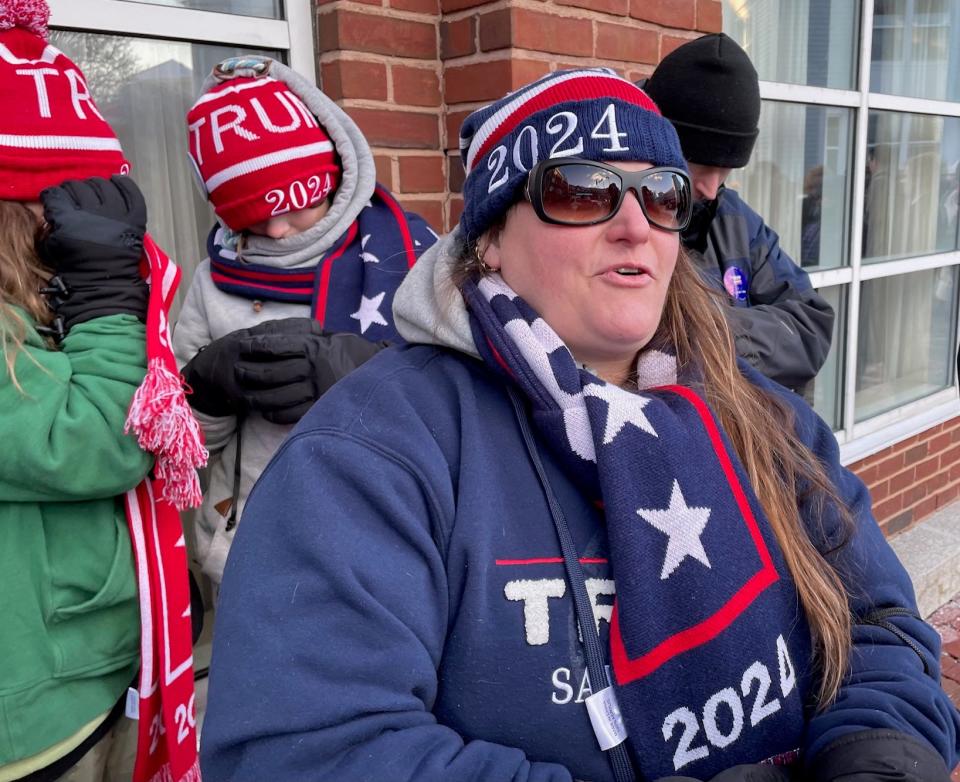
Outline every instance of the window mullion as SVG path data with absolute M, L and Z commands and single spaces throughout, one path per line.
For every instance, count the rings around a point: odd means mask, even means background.
M 315 85 L 317 84 L 317 64 L 318 60 L 314 48 L 314 23 L 315 17 L 312 11 L 313 0 L 285 0 L 284 4 L 289 32 L 289 64 L 291 68 Z
M 868 129 L 868 97 L 870 82 L 870 70 L 874 0 L 863 0 L 860 37 L 861 41 L 858 76 L 860 99 L 856 112 L 856 132 L 854 153 L 853 196 L 850 241 L 850 265 L 852 274 L 848 300 L 843 403 L 843 422 L 847 440 L 853 440 L 855 415 L 860 294 L 860 274 L 862 258 L 863 215 L 865 193 L 865 178 Z

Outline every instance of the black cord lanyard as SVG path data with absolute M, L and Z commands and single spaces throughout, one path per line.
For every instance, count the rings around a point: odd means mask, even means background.
M 513 387 L 507 388 L 532 464 L 536 471 L 546 498 L 561 547 L 568 582 L 571 588 L 576 616 L 584 646 L 588 671 L 591 683 L 595 691 L 609 685 L 597 630 L 585 583 L 585 579 L 573 539 L 561 508 L 549 482 L 533 438 L 524 406 Z M 622 743 L 607 750 L 616 782 L 633 782 L 636 778 L 624 743 Z

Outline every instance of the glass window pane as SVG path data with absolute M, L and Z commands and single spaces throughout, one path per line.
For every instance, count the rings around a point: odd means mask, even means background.
M 145 194 L 149 210 L 149 228 L 159 243 L 183 269 L 184 276 L 175 305 L 175 313 L 187 289 L 194 268 L 205 255 L 206 238 L 215 218 L 205 199 L 199 194 L 187 157 L 185 115 L 199 93 L 202 82 L 216 64 L 225 58 L 250 53 L 260 53 L 279 58 L 279 52 L 262 52 L 232 47 L 57 30 L 52 30 L 51 43 L 72 58 L 85 73 L 91 91 L 101 111 L 114 129 L 133 168 L 132 174 Z
M 921 98 L 960 101 L 960 81 L 955 77 L 960 69 L 960 4 L 955 0 L 875 0 L 871 57 L 870 87 L 872 91 Z
M 955 337 L 957 329 L 957 267 L 952 266 L 865 281 L 861 287 L 856 380 L 856 418 L 858 422 L 918 399 L 951 385 L 956 352 Z
M 869 115 L 867 158 L 864 201 L 863 256 L 865 263 L 946 251 L 957 248 L 958 211 L 958 164 L 960 160 L 960 119 L 872 110 Z
M 842 285 L 818 289 L 818 293 L 833 307 L 836 317 L 834 322 L 832 344 L 826 360 L 815 379 L 813 386 L 813 408 L 836 432 L 842 428 L 843 404 L 843 379 L 846 329 L 847 317 L 848 286 Z
M 856 0 L 837 2 L 830 0 L 723 0 L 723 31 L 746 49 L 762 80 L 846 89 L 855 88 L 856 63 L 859 35 L 860 1 Z
M 849 264 L 847 253 L 852 167 L 853 109 L 763 101 L 759 136 L 747 168 L 732 172 L 727 181 L 779 236 L 782 249 L 801 266 L 812 268 L 831 268 Z
M 279 19 L 283 18 L 281 0 L 124 0 L 131 2 L 181 7 L 185 8 L 260 17 Z

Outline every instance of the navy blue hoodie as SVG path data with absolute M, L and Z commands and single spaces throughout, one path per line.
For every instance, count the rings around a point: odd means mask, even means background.
M 612 780 L 611 769 L 592 732 L 583 700 L 591 690 L 553 522 L 502 382 L 473 357 L 446 348 L 422 345 L 384 351 L 325 395 L 281 447 L 252 494 L 226 569 L 218 612 L 207 718 L 203 728 L 202 767 L 207 780 L 457 781 Z M 673 721 L 673 729 L 647 737 L 650 753 L 637 763 L 651 779 L 676 772 L 697 776 L 696 757 L 726 764 L 757 762 L 783 750 L 752 725 L 788 698 L 803 698 L 815 689 L 809 652 L 809 631 L 801 616 L 785 617 L 789 663 L 779 644 L 757 649 L 735 626 L 678 660 L 678 674 L 698 679 L 702 696 Z M 834 705 L 808 720 L 799 749 L 810 757 L 844 732 L 888 727 L 926 741 L 952 766 L 957 756 L 958 716 L 939 685 L 939 638 L 929 626 L 908 615 L 889 618 L 902 635 L 874 625 L 857 625 L 850 670 Z M 861 482 L 840 467 L 835 437 L 804 402 L 742 365 L 749 380 L 780 392 L 795 408 L 799 434 L 825 465 L 858 527 L 838 556 L 856 617 L 884 607 L 916 608 L 909 579 L 870 515 L 868 495 Z M 602 512 L 585 499 L 544 446 L 540 452 L 579 551 L 604 648 L 615 587 L 609 570 Z M 705 705 L 742 691 L 744 722 L 737 734 Z M 713 654 L 742 661 L 743 680 L 717 681 L 709 666 Z M 680 712 L 666 694 L 650 703 L 666 719 Z

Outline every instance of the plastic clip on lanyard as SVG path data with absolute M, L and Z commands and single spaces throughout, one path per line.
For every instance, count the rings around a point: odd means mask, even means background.
M 587 698 L 585 702 L 592 725 L 601 749 L 607 752 L 617 782 L 634 782 L 636 778 L 624 742 L 627 736 L 613 689 L 609 680 L 600 647 L 599 638 L 585 584 L 585 579 L 571 534 L 561 508 L 548 479 L 532 436 L 523 404 L 513 389 L 507 388 L 525 444 L 545 494 L 561 547 L 567 577 L 573 596 L 575 612 L 584 645 L 590 681 L 595 684 L 602 682 L 607 685 Z

